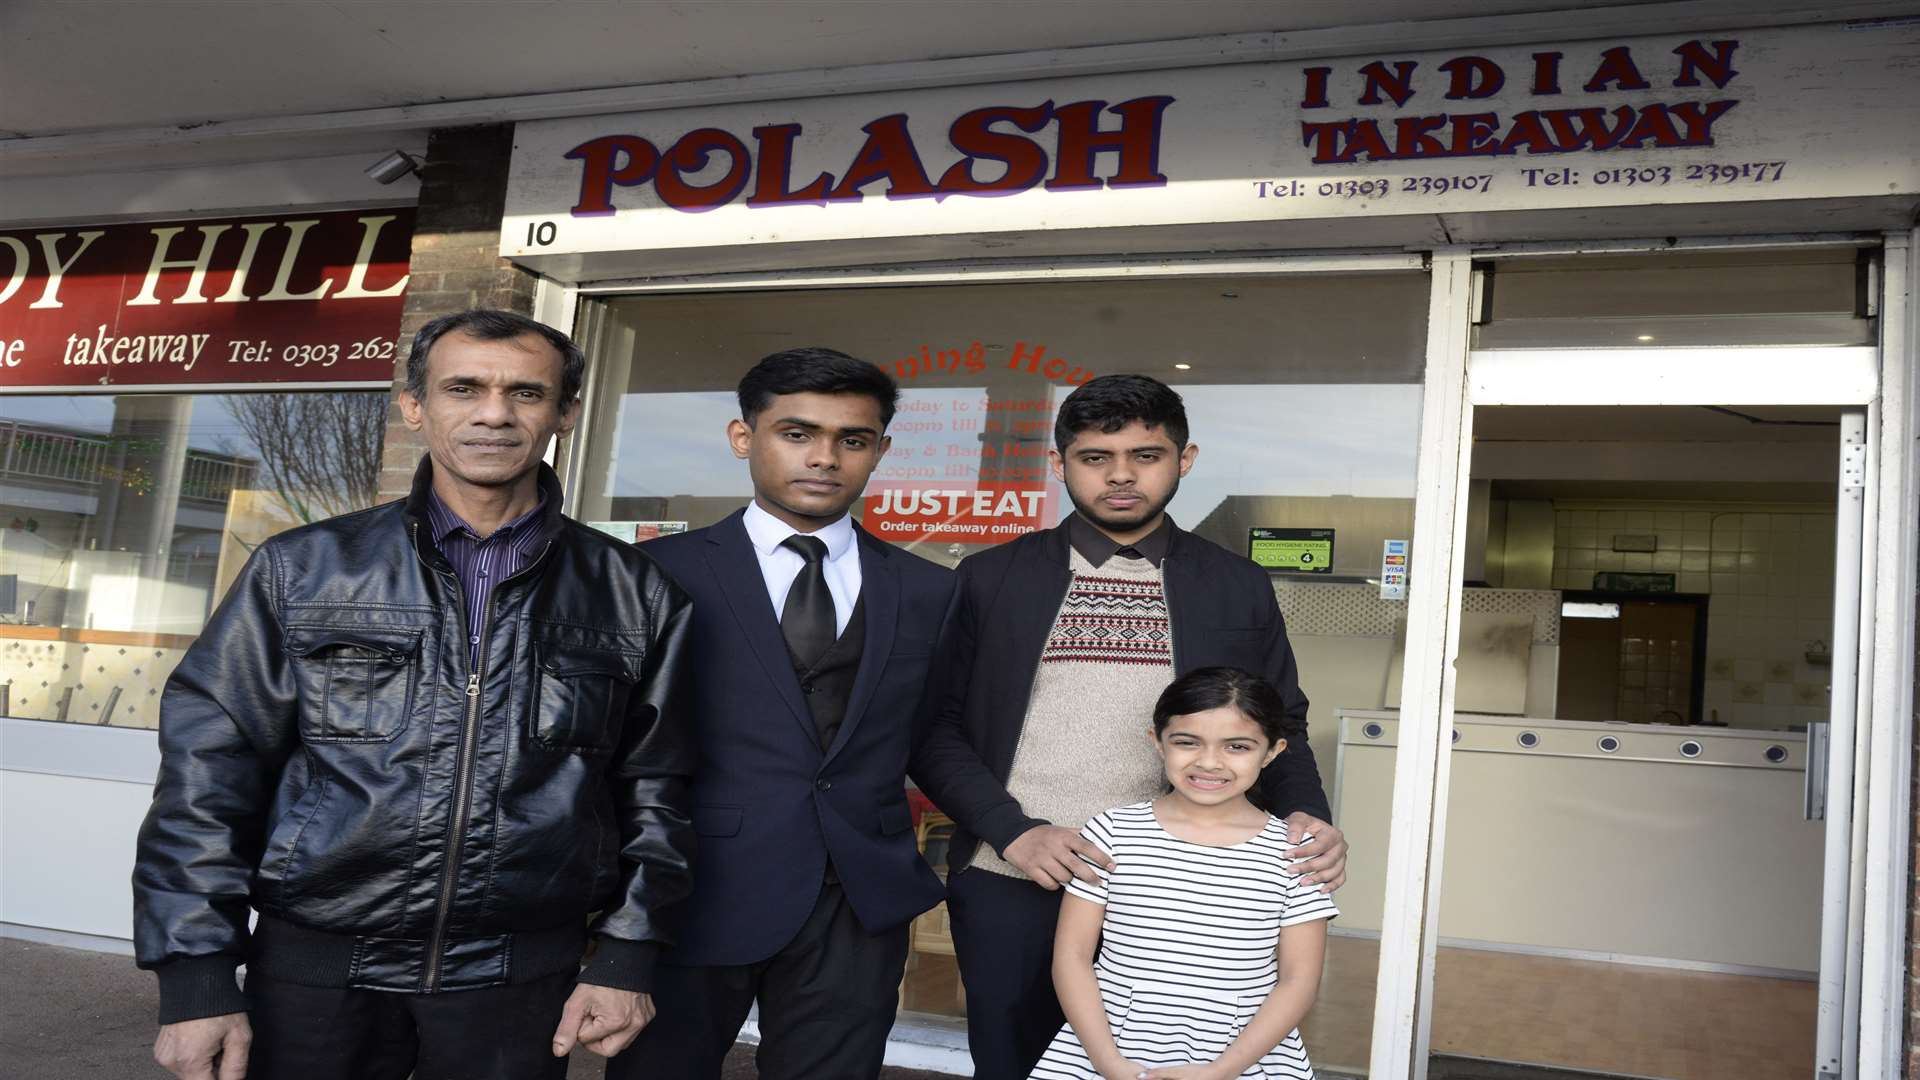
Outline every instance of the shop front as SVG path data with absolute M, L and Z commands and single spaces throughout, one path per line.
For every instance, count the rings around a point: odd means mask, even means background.
M 125 939 L 131 932 L 127 878 L 133 835 L 150 799 L 160 696 L 166 680 L 253 549 L 277 532 L 375 502 L 415 211 L 401 207 L 92 225 L 48 225 L 0 233 L 0 674 L 0 716 L 5 717 L 6 923 L 99 939 Z
M 722 445 L 736 380 L 759 356 L 794 345 L 827 345 L 881 364 L 905 390 L 891 449 L 855 514 L 873 535 L 943 564 L 1058 521 L 1069 508 L 1046 466 L 1054 409 L 1071 388 L 1101 373 L 1144 372 L 1181 390 L 1201 455 L 1170 509 L 1181 525 L 1268 567 L 1312 704 L 1309 735 L 1354 855 L 1318 1004 L 1302 1033 L 1324 1075 L 1440 1076 L 1475 1058 L 1622 1076 L 1888 1076 L 1903 1043 L 1914 621 L 1913 211 L 1920 202 L 1920 30 L 1875 24 L 1600 39 L 1504 41 L 1445 52 L 1382 52 L 525 122 L 516 131 L 499 252 L 542 277 L 539 311 L 577 334 L 593 356 L 581 429 L 557 461 L 577 516 L 634 540 L 711 524 L 748 501 L 747 475 Z M 916 922 L 896 1041 L 898 1060 L 961 1067 L 966 998 L 938 910 Z M 931 806 L 917 820 L 926 855 L 939 867 L 947 823 Z

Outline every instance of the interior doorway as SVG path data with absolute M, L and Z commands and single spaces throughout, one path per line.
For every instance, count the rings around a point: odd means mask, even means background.
M 1718 716 L 1704 710 L 1709 595 L 1583 591 L 1563 591 L 1555 716 L 1560 719 L 1602 723 L 1629 722 L 1680 725 L 1718 722 Z
M 1800 1080 L 1814 1074 L 1825 825 L 1806 814 L 1808 731 L 1827 719 L 1832 678 L 1841 408 L 1481 406 L 1474 414 L 1469 543 L 1461 611 L 1551 610 L 1550 626 L 1537 616 L 1525 678 L 1536 683 L 1502 695 L 1471 685 L 1473 639 L 1462 621 L 1459 699 L 1527 701 L 1522 711 L 1456 711 L 1431 1012 L 1432 1076 L 1459 1076 L 1492 1061 L 1512 1077 L 1573 1071 L 1610 1076 L 1744 1080 Z M 1552 593 L 1545 608 L 1515 598 Z

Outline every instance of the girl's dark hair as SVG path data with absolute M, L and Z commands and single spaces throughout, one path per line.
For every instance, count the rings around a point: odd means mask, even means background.
M 1154 706 L 1152 718 L 1155 735 L 1161 735 L 1172 717 L 1197 713 L 1230 706 L 1253 720 L 1271 745 L 1282 739 L 1299 739 L 1306 735 L 1305 719 L 1288 715 L 1284 700 L 1278 691 L 1264 679 L 1238 668 L 1219 666 L 1196 669 L 1177 679 L 1162 692 Z
M 894 379 L 878 366 L 829 348 L 803 347 L 778 352 L 761 359 L 741 380 L 736 391 L 742 419 L 751 427 L 776 396 L 798 393 L 845 394 L 869 396 L 879 404 L 883 430 L 892 420 L 900 394 Z
M 1184 450 L 1190 433 L 1182 399 L 1172 388 L 1148 376 L 1132 374 L 1113 374 L 1094 378 L 1073 391 L 1060 405 L 1054 432 L 1057 449 L 1064 453 L 1077 435 L 1090 430 L 1111 435 L 1136 420 L 1149 428 L 1163 428 L 1177 449 Z
M 1230 706 L 1254 721 L 1272 746 L 1282 739 L 1300 739 L 1306 736 L 1305 719 L 1287 715 L 1284 698 L 1264 679 L 1238 668 L 1217 666 L 1196 669 L 1177 679 L 1162 692 L 1154 706 L 1152 720 L 1156 737 L 1162 736 L 1171 718 Z M 1244 794 L 1254 806 L 1269 813 L 1277 813 L 1264 783 L 1256 783 Z

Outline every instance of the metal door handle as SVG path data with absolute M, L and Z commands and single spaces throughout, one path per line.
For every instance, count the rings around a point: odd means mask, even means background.
M 1803 798 L 1803 819 L 1809 821 L 1824 820 L 1826 812 L 1831 721 L 1818 721 L 1807 724 L 1806 767 Z

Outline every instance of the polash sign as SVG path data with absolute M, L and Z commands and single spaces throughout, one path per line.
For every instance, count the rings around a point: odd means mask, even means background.
M 394 209 L 92 226 L 54 226 L 0 233 L 0 382 L 9 388 L 110 391 L 135 389 L 392 382 L 415 211 Z
M 1409 238 L 1428 238 L 1433 215 L 1811 199 L 1902 197 L 1920 190 L 1920 24 L 1754 28 L 1734 33 L 1668 34 L 1234 64 L 562 119 L 518 124 L 500 252 L 567 279 L 684 272 L 688 262 L 656 253 L 735 248 L 711 265 L 736 269 L 770 259 L 769 246 L 857 240 L 865 258 L 919 260 L 967 249 L 959 238 L 992 234 L 1402 216 Z
M 1112 105 L 1100 99 L 1057 104 L 1052 99 L 1024 107 L 989 107 L 970 110 L 948 125 L 945 142 L 960 156 L 936 176 L 927 170 L 903 112 L 882 116 L 860 126 L 865 137 L 838 174 L 823 171 L 801 185 L 792 176 L 796 144 L 805 130 L 799 122 L 755 126 L 751 133 L 753 145 L 721 127 L 701 127 L 683 134 L 664 150 L 640 135 L 607 134 L 583 142 L 564 155 L 581 163 L 579 198 L 569 213 L 578 218 L 613 214 L 615 189 L 650 185 L 663 205 L 684 212 L 704 212 L 730 203 L 746 192 L 749 176 L 756 182 L 744 205 L 757 208 L 860 202 L 867 187 L 879 185 L 889 199 L 1011 195 L 1038 187 L 1056 191 L 1164 185 L 1168 179 L 1158 169 L 1162 116 L 1173 98 L 1148 95 Z M 718 178 L 691 180 L 690 176 L 706 173 L 716 159 L 725 165 Z M 1110 173 L 1096 166 L 1102 153 L 1115 157 Z M 1044 142 L 1036 135 L 1050 129 L 1051 138 Z M 998 174 L 982 180 L 980 171 Z

